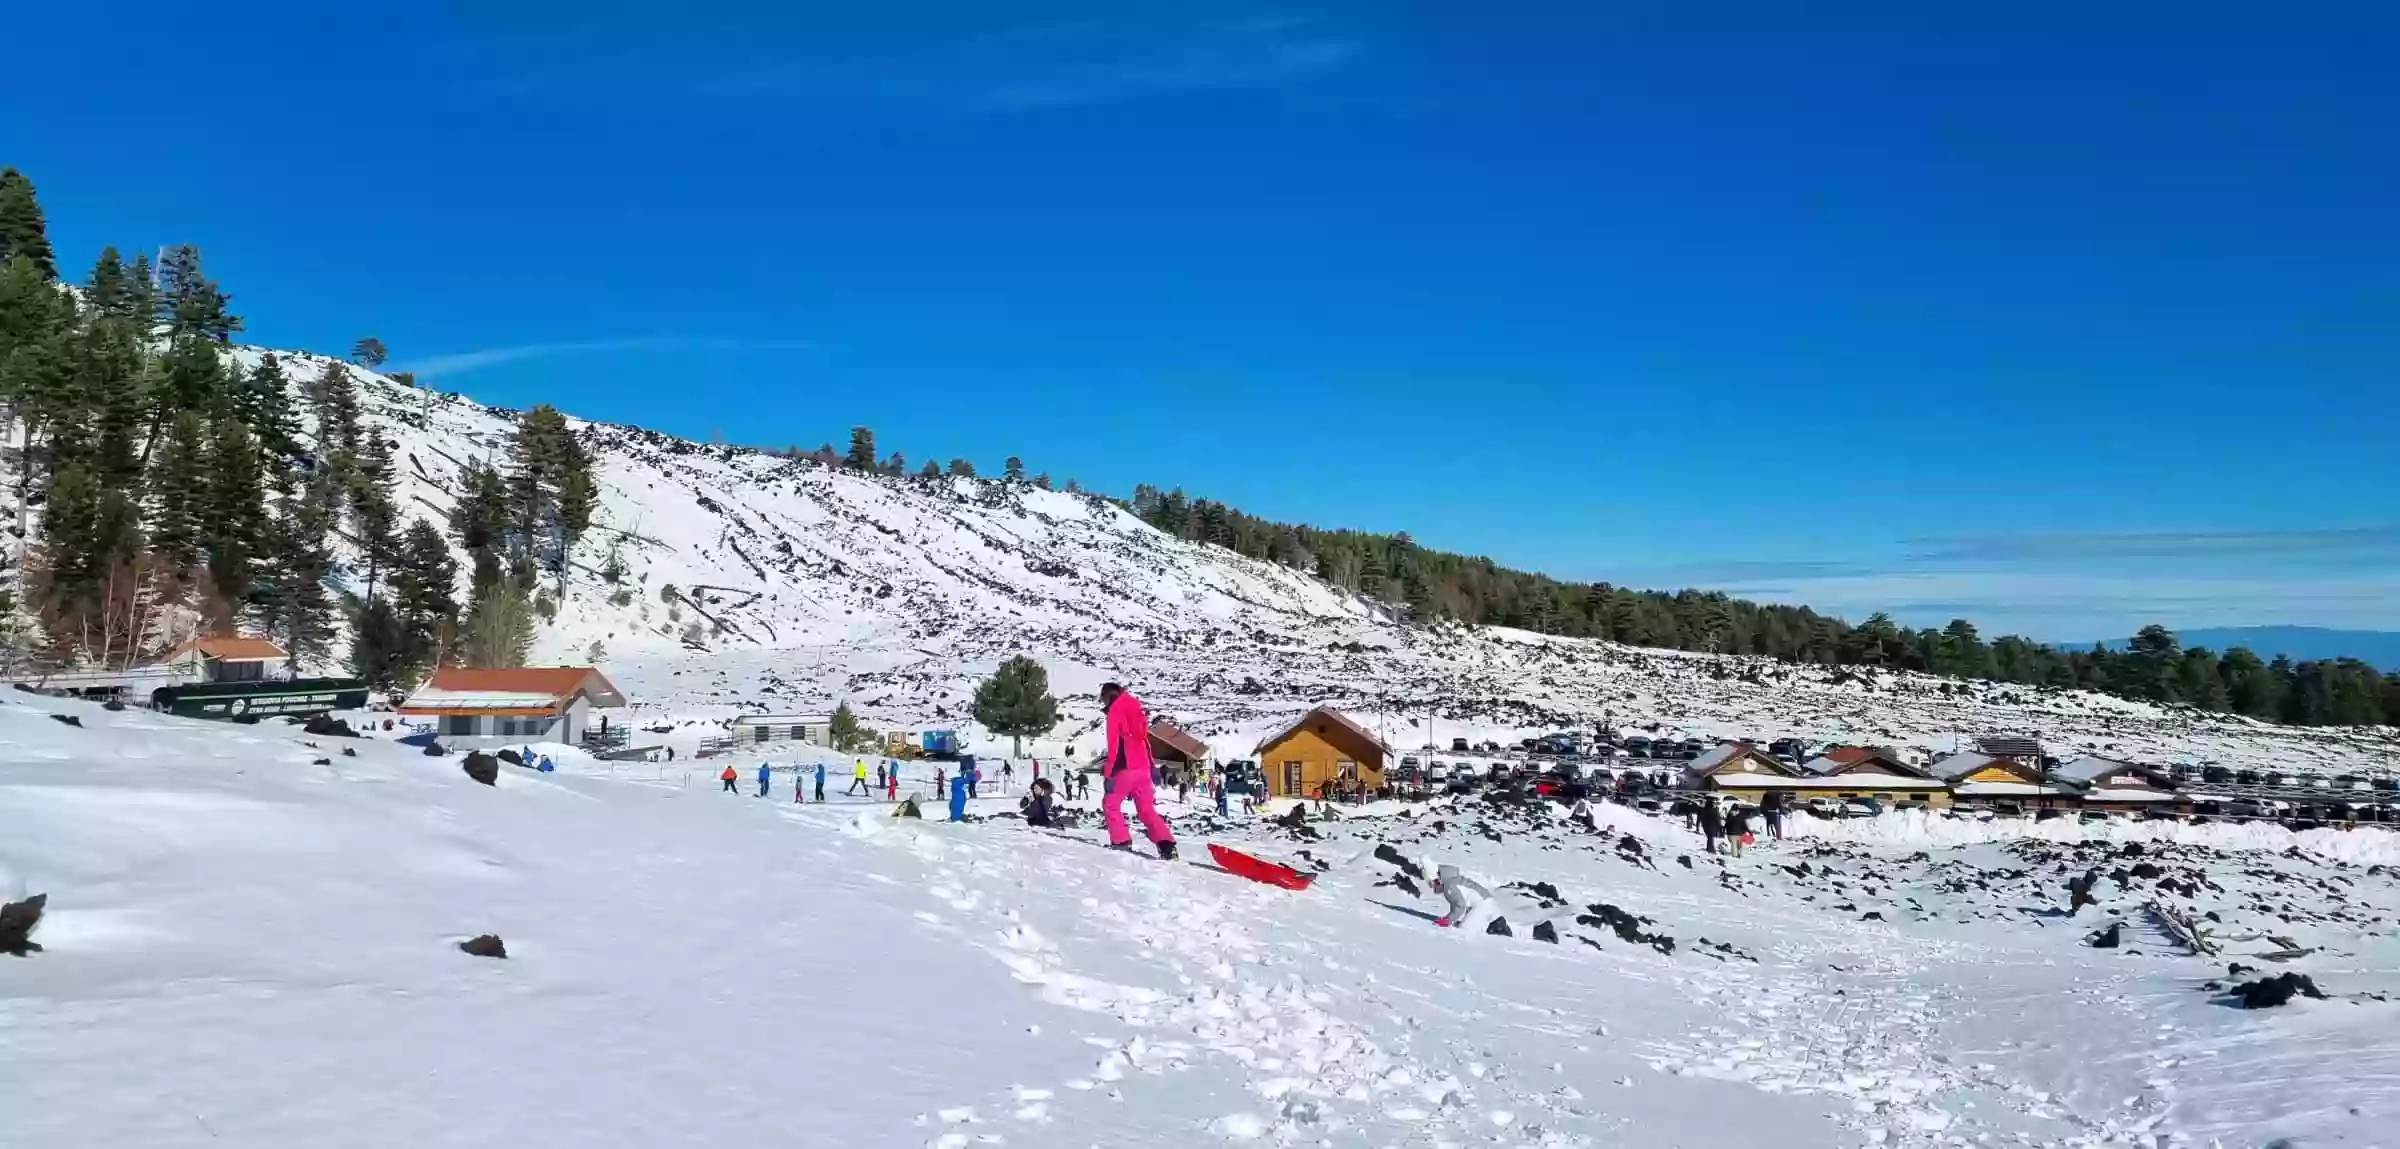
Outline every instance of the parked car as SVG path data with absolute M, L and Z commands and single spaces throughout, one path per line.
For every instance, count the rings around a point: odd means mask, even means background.
M 1470 753 L 1469 741 L 1463 737 L 1454 737 L 1451 741 L 1449 749 L 1453 753 Z
M 1768 753 L 1785 761 L 1794 761 L 1800 758 L 1803 752 L 1803 745 L 1800 739 L 1793 738 L 1785 738 L 1772 741 L 1768 747 Z
M 1451 776 L 1451 768 L 1445 764 L 1437 761 L 1430 764 L 1425 770 L 1424 777 L 1427 784 L 1433 786 L 1439 786 L 1446 785 Z
M 2246 769 L 2236 772 L 2235 781 L 2239 784 L 2247 786 L 2255 786 L 2263 783 L 2264 777 L 2259 771 Z
M 1485 741 L 1476 748 L 1479 752 L 1487 754 L 1496 754 L 1501 753 L 1503 749 L 1499 743 L 1492 741 Z
M 1841 805 L 1846 817 L 1875 817 L 1885 812 L 1886 807 L 1880 800 L 1869 798 L 1854 798 L 1843 800 Z
M 1630 756 L 1641 757 L 1651 757 L 1653 743 L 1651 739 L 1645 736 L 1635 735 L 1624 740 L 1624 748 Z
M 2234 781 L 2234 772 L 2228 767 L 2211 765 L 2204 767 L 2201 773 L 2203 782 L 2215 784 L 2226 784 Z
M 2373 790 L 2387 793 L 2400 792 L 2400 778 L 2388 777 L 2372 779 L 2371 786 Z
M 2285 772 L 2273 771 L 2264 775 L 2264 784 L 2279 787 L 2292 785 L 2291 776 Z
M 1815 797 L 1807 800 L 1802 808 L 1809 813 L 1822 818 L 1832 819 L 1843 817 L 1842 802 L 1828 797 Z

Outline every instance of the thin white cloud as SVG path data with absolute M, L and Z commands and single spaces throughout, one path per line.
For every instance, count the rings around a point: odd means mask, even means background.
M 394 370 L 409 372 L 421 380 L 447 377 L 521 361 L 558 356 L 620 352 L 724 351 L 765 352 L 815 350 L 819 345 L 803 341 L 674 336 L 654 336 L 585 341 L 523 344 L 438 355 L 394 365 Z

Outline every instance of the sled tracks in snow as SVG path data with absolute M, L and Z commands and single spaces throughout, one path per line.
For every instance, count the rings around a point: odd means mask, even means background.
M 1011 1127 L 1106 1118 L 1103 1100 L 1140 1102 L 1146 1081 L 1186 1072 L 1232 1076 L 1244 1102 L 1196 1124 L 1194 1135 L 1224 1141 L 1378 1146 L 1482 1143 L 1503 1133 L 1516 1146 L 1589 1146 L 1590 1139 L 1542 1126 L 1554 1098 L 1522 1094 L 1446 1054 L 1429 1052 L 1402 1026 L 1383 1032 L 1347 1018 L 1383 1015 L 1368 992 L 1338 981 L 1323 951 L 1302 940 L 1265 940 L 1250 899 L 1288 894 L 1145 859 L 1096 864 L 1080 847 L 1069 864 L 1053 842 L 991 844 L 946 837 L 941 871 L 928 892 L 948 906 L 951 925 L 968 918 L 986 927 L 984 948 L 1047 1003 L 1113 1018 L 1132 1033 L 1121 1040 L 1086 1037 L 1098 1052 L 1089 1072 L 1048 1087 L 1019 1086 L 990 1107 L 944 1111 L 924 1119 L 934 1149 L 1007 1142 Z M 1055 939 L 1032 923 L 1037 916 L 1050 921 Z M 1114 978 L 1089 971 L 1104 966 L 1119 971 Z

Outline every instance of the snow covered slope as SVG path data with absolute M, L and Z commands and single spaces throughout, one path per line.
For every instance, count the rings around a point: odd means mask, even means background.
M 1855 738 L 1947 748 L 1963 735 L 2037 733 L 2062 748 L 2148 760 L 2219 761 L 2301 771 L 2388 771 L 2400 749 L 2391 731 L 2286 730 L 2073 692 L 1946 684 L 1921 676 L 1850 673 L 1628 648 L 1493 629 L 1415 627 L 1295 570 L 1161 534 L 1108 501 L 1002 481 L 873 477 L 618 425 L 576 423 L 587 436 L 602 493 L 596 526 L 577 549 L 557 617 L 536 642 L 539 661 L 598 661 L 644 705 L 684 713 L 826 709 L 845 698 L 878 726 L 965 722 L 973 684 L 1005 656 L 1027 652 L 1049 664 L 1069 720 L 1035 749 L 1055 755 L 1094 727 L 1096 685 L 1114 676 L 1213 740 L 1219 757 L 1246 756 L 1258 737 L 1312 704 L 1332 701 L 1380 727 L 1395 745 L 1441 744 L 1598 724 L 1702 736 Z M 396 442 L 402 512 L 445 523 L 462 466 L 481 457 L 504 463 L 516 413 L 358 373 L 367 423 Z M 327 361 L 287 352 L 296 394 Z M 613 555 L 624 576 L 613 584 L 600 577 Z
M 1480 803 L 1290 830 L 1169 807 L 1191 855 L 1213 838 L 1327 868 L 1304 894 L 1249 884 L 1205 866 L 1104 853 L 1089 828 L 1045 833 L 1002 817 L 956 825 L 894 819 L 883 802 L 794 806 L 784 777 L 769 798 L 607 776 L 579 759 L 555 775 L 508 768 L 486 789 L 444 759 L 378 740 L 310 739 L 281 724 L 238 728 L 12 694 L 0 700 L 0 897 L 48 894 L 37 954 L 0 960 L 0 1143 L 37 1149 L 74 1146 L 1017 1146 L 1825 1146 L 2377 1144 L 2400 1116 L 2400 981 L 2393 835 L 2107 828 L 2094 843 L 2030 840 L 1932 847 L 1903 819 L 1876 842 L 1801 840 L 1719 861 L 1677 824 L 1606 806 L 1586 828 L 1553 807 Z M 2259 1013 L 2228 1008 L 2206 984 L 2263 947 L 2261 932 L 2295 936 L 2329 998 Z M 1505 919 L 1512 936 L 1431 927 L 1440 903 L 1392 859 L 1460 865 L 1499 893 L 1476 920 Z M 2225 960 L 2183 956 L 2140 923 L 2150 898 L 2214 916 L 2231 943 Z M 2064 916 L 2064 879 L 2089 865 L 2122 872 L 2077 919 Z M 463 955 L 454 943 L 490 931 L 507 942 L 505 961 Z M 2122 916 L 2130 926 L 2120 949 L 2087 948 L 2085 933 Z

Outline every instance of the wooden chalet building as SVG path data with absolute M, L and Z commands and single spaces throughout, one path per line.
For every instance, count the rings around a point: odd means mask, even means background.
M 1265 774 L 1270 796 L 1312 798 L 1338 795 L 1349 790 L 1375 791 L 1383 787 L 1387 747 L 1372 733 L 1332 707 L 1320 706 L 1308 712 L 1292 725 L 1260 742 L 1253 753 Z
M 1171 722 L 1161 719 L 1152 721 L 1149 729 L 1150 749 L 1153 758 L 1155 781 L 1169 785 L 1187 781 L 1196 783 L 1208 760 L 1210 749 L 1208 743 Z
M 1752 804 L 1760 803 L 1768 792 L 1783 792 L 1790 798 L 1872 798 L 1930 806 L 1948 804 L 1947 786 L 1940 780 L 1884 751 L 1821 757 L 1797 768 L 1747 743 L 1735 742 L 1722 745 L 1691 761 L 1685 771 L 1683 787 L 1715 791 Z
M 2040 767 L 2038 749 L 2034 754 L 2000 756 L 1980 751 L 1963 751 L 1937 761 L 1929 772 L 1949 785 L 1954 804 L 1982 808 L 2025 809 L 2074 804 L 2076 788 L 2053 782 Z
M 1809 797 L 1876 798 L 1893 804 L 1944 808 L 1952 802 L 1949 785 L 1924 768 L 1909 763 L 1896 752 L 1879 748 L 1839 747 L 1801 765 L 1799 772 L 1834 787 L 1831 791 L 1811 789 Z

